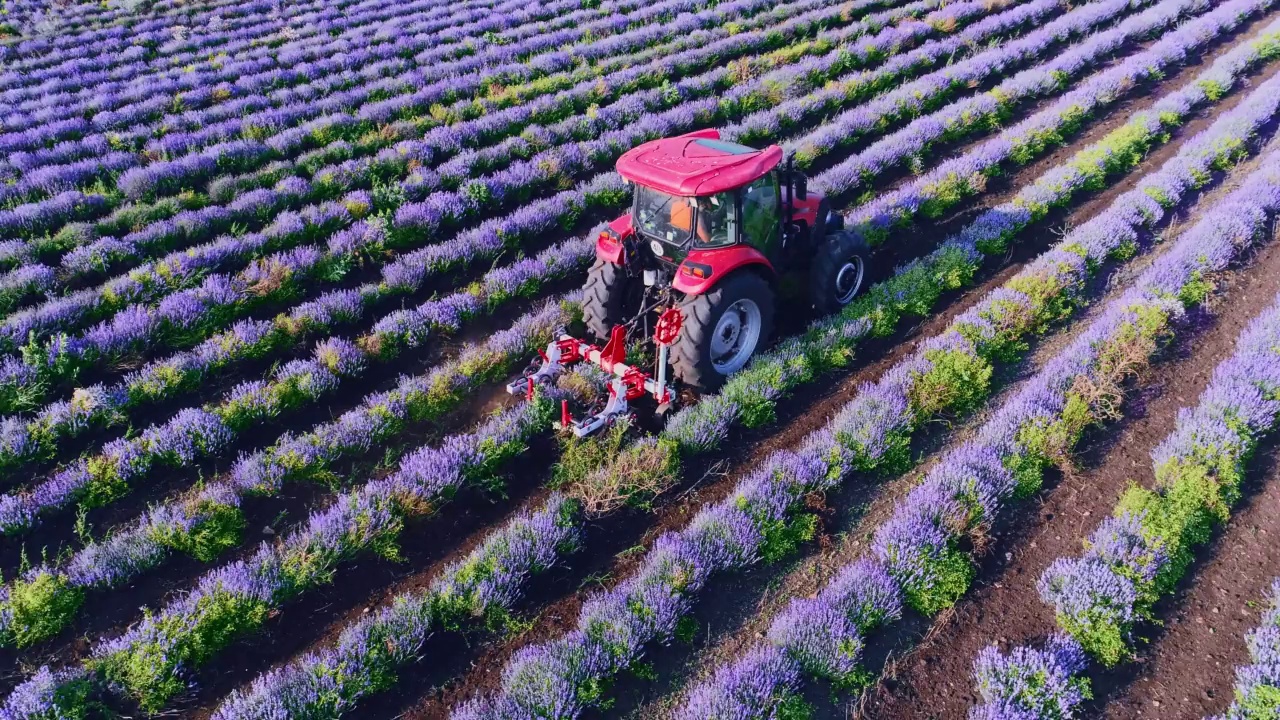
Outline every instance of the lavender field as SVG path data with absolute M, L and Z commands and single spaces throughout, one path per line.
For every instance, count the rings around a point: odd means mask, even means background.
M 1270 0 L 405 0 L 0 0 L 0 720 L 109 718 L 545 720 L 579 718 L 691 720 L 1197 718 L 1280 720 L 1280 467 L 1274 457 L 1280 406 L 1280 3 Z M 774 337 L 718 390 L 689 394 L 664 418 L 637 416 L 584 439 L 559 428 L 563 409 L 597 408 L 611 392 L 601 374 L 579 366 L 525 396 L 505 388 L 560 333 L 584 334 L 585 283 L 604 224 L 631 208 L 633 187 L 613 169 L 622 153 L 645 142 L 707 128 L 746 146 L 780 145 L 870 257 L 863 292 L 833 315 L 780 306 Z

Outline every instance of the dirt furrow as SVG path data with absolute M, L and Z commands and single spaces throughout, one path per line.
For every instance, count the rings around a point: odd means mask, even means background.
M 1261 599 L 1280 572 L 1280 554 L 1275 551 L 1280 538 L 1280 464 L 1274 438 L 1254 460 L 1243 499 L 1221 536 L 1213 541 L 1190 571 L 1191 583 L 1157 609 L 1164 622 L 1150 646 L 1141 650 L 1136 667 L 1104 686 L 1105 678 L 1093 678 L 1099 699 L 1107 702 L 1097 715 L 1113 720 L 1148 718 L 1195 720 L 1224 711 L 1231 701 L 1236 666 L 1251 663 L 1245 644 L 1244 634 L 1258 625 L 1265 606 Z
M 1280 292 L 1280 246 L 1272 242 L 1261 250 L 1247 267 L 1222 276 L 1216 302 L 1193 318 L 1193 324 L 1168 351 L 1168 359 L 1155 367 L 1126 402 L 1125 419 L 1090 438 L 1080 455 L 1080 465 L 1043 493 L 1038 503 L 1013 516 L 1011 530 L 999 537 L 985 558 L 974 588 L 952 611 L 942 615 L 920 645 L 892 664 L 885 680 L 866 699 L 861 718 L 963 718 L 977 698 L 972 686 L 972 662 L 978 650 L 994 641 L 1004 646 L 1035 641 L 1053 630 L 1052 617 L 1035 592 L 1035 583 L 1044 569 L 1058 556 L 1078 554 L 1081 540 L 1107 515 L 1128 483 L 1150 481 L 1150 450 L 1172 430 L 1178 409 L 1194 403 L 1216 365 L 1231 353 L 1238 332 Z

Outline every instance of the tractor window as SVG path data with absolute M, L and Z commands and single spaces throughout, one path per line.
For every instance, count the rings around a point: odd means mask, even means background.
M 658 238 L 677 246 L 682 246 L 692 237 L 697 248 L 721 247 L 734 243 L 736 235 L 736 213 L 734 207 L 735 196 L 731 193 L 700 197 L 674 196 L 636 184 L 633 221 L 637 224 L 639 230 L 648 236 Z
M 634 222 L 638 225 L 638 229 L 649 236 L 659 238 L 676 245 L 683 245 L 692 235 L 694 216 L 694 206 L 689 198 L 674 196 L 637 184 L 635 188 Z
M 709 196 L 697 198 L 697 227 L 695 235 L 695 247 L 703 249 L 721 247 L 734 243 L 734 225 L 735 223 L 734 198 L 732 193 L 722 193 Z
M 779 192 L 776 172 L 771 172 L 744 188 L 742 199 L 742 222 L 745 241 L 758 249 L 768 257 L 773 257 L 780 236 L 779 213 Z

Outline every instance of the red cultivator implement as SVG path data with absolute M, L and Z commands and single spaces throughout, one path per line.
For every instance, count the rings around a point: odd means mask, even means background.
M 654 329 L 654 341 L 659 349 L 656 378 L 625 361 L 626 326 L 615 325 L 604 348 L 566 335 L 550 343 L 545 351 L 539 351 L 540 363 L 526 376 L 507 385 L 510 393 L 532 395 L 537 384 L 552 382 L 573 363 L 582 362 L 593 364 L 612 377 L 609 383 L 609 398 L 604 408 L 582 419 L 572 419 L 567 400 L 563 401 L 560 428 L 571 430 L 578 437 L 589 435 L 630 412 L 630 402 L 649 394 L 663 410 L 672 404 L 674 395 L 666 376 L 669 359 L 669 349 L 679 335 L 682 323 L 680 308 L 671 307 L 662 313 Z

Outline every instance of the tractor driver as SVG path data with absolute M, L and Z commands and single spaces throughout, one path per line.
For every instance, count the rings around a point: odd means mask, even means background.
M 694 198 L 697 210 L 696 214 L 689 198 L 673 197 L 670 207 L 670 223 L 672 227 L 688 231 L 692 229 L 695 235 L 697 245 L 703 247 L 715 247 L 729 244 L 729 209 L 731 205 L 731 196 L 726 194 Z M 690 228 L 692 216 L 696 216 L 696 228 Z
M 728 244 L 730 240 L 730 231 L 729 222 L 732 204 L 732 195 L 727 193 L 714 195 L 697 198 L 698 207 L 696 236 L 698 245 L 705 247 L 716 247 Z

